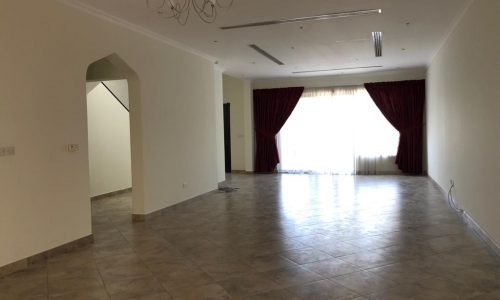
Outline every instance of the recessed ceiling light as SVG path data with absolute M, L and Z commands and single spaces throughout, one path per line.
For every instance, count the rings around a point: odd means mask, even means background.
M 352 11 L 332 13 L 327 14 L 304 17 L 293 18 L 285 19 L 281 19 L 268 21 L 249 23 L 237 25 L 219 27 L 223 30 L 249 27 L 253 27 L 273 25 L 281 24 L 302 22 L 313 21 L 327 20 L 341 18 L 351 17 L 363 15 L 376 14 L 381 14 L 383 10 L 379 9 L 369 9 L 365 10 Z M 299 29 L 303 29 L 302 25 Z

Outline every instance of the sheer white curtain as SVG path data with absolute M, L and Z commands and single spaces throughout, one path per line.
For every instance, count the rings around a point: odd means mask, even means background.
M 322 88 L 318 89 L 306 89 L 293 112 L 278 135 L 278 144 L 280 155 L 280 162 L 278 169 L 284 172 L 304 172 L 330 174 L 381 174 L 398 172 L 394 162 L 398 144 L 399 134 L 385 118 L 373 102 L 369 95 L 363 87 Z

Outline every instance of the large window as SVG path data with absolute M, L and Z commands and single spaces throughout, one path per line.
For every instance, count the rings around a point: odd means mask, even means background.
M 385 118 L 381 113 L 363 87 L 345 87 L 325 89 L 306 89 L 293 112 L 281 130 L 278 136 L 278 145 L 280 153 L 280 162 L 278 169 L 284 172 L 304 172 L 328 174 L 380 174 L 398 172 L 394 162 L 398 144 L 399 134 Z

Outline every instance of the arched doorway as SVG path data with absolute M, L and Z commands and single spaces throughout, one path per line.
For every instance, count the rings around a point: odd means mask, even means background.
M 130 160 L 131 180 L 132 190 L 131 194 L 132 198 L 132 205 L 131 210 L 132 216 L 144 215 L 144 198 L 142 152 L 143 143 L 142 136 L 142 120 L 141 115 L 140 84 L 139 79 L 135 71 L 121 58 L 116 54 L 112 54 L 91 63 L 88 67 L 86 74 L 86 81 L 96 84 L 101 84 L 108 89 L 111 94 L 115 94 L 105 82 L 118 82 L 122 81 L 126 82 L 128 98 L 127 105 L 121 103 L 124 107 L 128 109 L 130 134 Z M 118 99 L 117 95 L 113 95 Z

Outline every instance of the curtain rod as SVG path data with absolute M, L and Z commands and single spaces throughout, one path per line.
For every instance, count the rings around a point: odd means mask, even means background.
M 358 84 L 354 85 L 343 85 L 335 86 L 317 87 L 308 87 L 306 86 L 303 88 L 308 89 L 327 89 L 332 88 L 330 89 L 339 88 L 345 88 L 360 87 L 364 87 L 364 84 Z

